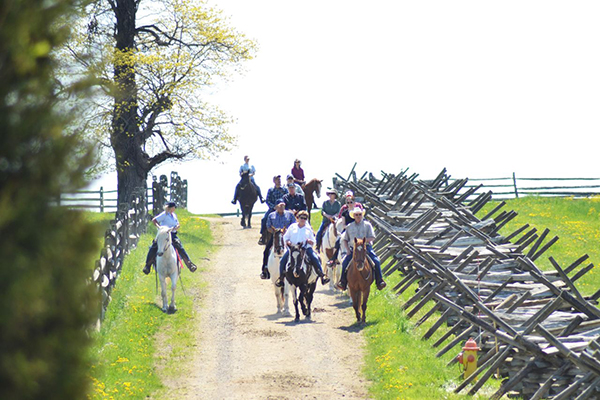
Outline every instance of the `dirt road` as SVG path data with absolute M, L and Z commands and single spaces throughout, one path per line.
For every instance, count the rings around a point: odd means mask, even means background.
M 367 399 L 367 382 L 361 377 L 363 337 L 354 324 L 355 317 L 346 297 L 332 293 L 319 283 L 315 295 L 312 320 L 294 323 L 292 316 L 283 317 L 276 314 L 276 302 L 270 280 L 260 280 L 259 276 L 263 247 L 257 244 L 260 221 L 255 217 L 252 229 L 242 230 L 237 219 L 211 219 L 216 244 L 220 249 L 211 259 L 209 270 L 205 275 L 210 287 L 200 305 L 199 348 L 191 374 L 167 383 L 174 399 Z M 293 314 L 293 306 L 290 295 L 290 310 Z

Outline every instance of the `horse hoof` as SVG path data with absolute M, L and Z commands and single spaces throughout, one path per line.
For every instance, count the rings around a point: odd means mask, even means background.
M 177 310 L 177 308 L 173 306 L 170 306 L 167 311 L 167 314 L 174 314 Z

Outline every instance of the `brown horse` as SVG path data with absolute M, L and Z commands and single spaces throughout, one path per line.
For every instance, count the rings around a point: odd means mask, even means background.
M 354 242 L 353 255 L 352 260 L 348 266 L 347 277 L 348 289 L 357 318 L 357 323 L 365 324 L 366 316 L 367 303 L 370 292 L 371 285 L 374 279 L 373 270 L 368 260 L 366 248 L 366 238 L 360 239 L 355 238 Z M 362 318 L 360 312 L 362 308 Z
M 307 210 L 309 217 L 309 221 L 310 223 L 311 210 L 314 203 L 316 207 L 315 198 L 313 197 L 315 192 L 319 199 L 321 194 L 322 181 L 315 178 L 310 181 L 302 186 L 304 193 Z

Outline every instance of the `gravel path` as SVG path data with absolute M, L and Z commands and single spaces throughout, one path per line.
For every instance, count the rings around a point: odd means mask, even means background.
M 213 256 L 206 277 L 209 287 L 200 305 L 199 342 L 198 351 L 189 374 L 169 383 L 169 398 L 182 399 L 366 399 L 368 382 L 361 376 L 364 341 L 359 329 L 354 326 L 354 313 L 346 297 L 333 293 L 319 283 L 315 295 L 312 320 L 294 323 L 291 316 L 276 315 L 276 303 L 271 282 L 259 279 L 263 246 L 257 246 L 259 219 L 253 218 L 253 229 L 242 230 L 237 219 L 209 219 L 219 251 Z M 293 314 L 293 306 L 290 295 L 290 310 Z

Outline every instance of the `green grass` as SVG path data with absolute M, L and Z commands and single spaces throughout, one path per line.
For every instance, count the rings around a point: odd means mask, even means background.
M 94 361 L 89 369 L 93 387 L 89 397 L 93 399 L 123 398 L 142 399 L 160 392 L 163 387 L 160 377 L 169 378 L 169 374 L 181 374 L 186 372 L 182 367 L 193 353 L 189 349 L 196 345 L 192 327 L 200 316 L 194 312 L 193 297 L 205 284 L 202 279 L 202 263 L 193 275 L 184 267 L 182 277 L 187 296 L 183 295 L 179 285 L 176 295 L 178 310 L 174 315 L 165 315 L 160 309 L 160 296 L 156 294 L 154 274 L 146 276 L 142 272 L 148 247 L 157 229 L 149 225 L 148 233 L 141 238 L 137 248 L 128 255 L 123 266 L 123 270 L 111 295 L 112 299 L 100 331 L 94 335 L 94 345 L 90 352 Z M 178 210 L 177 213 L 182 227 L 179 236 L 191 258 L 196 261 L 207 255 L 211 248 L 212 238 L 209 224 L 184 210 Z M 163 346 L 166 342 L 170 346 Z
M 552 256 L 563 269 L 567 267 L 582 255 L 587 254 L 591 257 L 574 271 L 593 263 L 596 267 L 600 259 L 600 197 L 584 199 L 538 197 L 529 196 L 517 199 L 508 200 L 506 205 L 498 212 L 514 210 L 519 214 L 499 231 L 506 236 L 525 224 L 538 229 L 537 233 L 541 234 L 547 227 L 550 231 L 544 242 L 548 242 L 553 236 L 558 236 L 559 240 L 539 258 L 535 262 L 542 270 L 555 270 L 547 257 Z M 575 283 L 584 295 L 590 295 L 600 288 L 600 272 L 595 267 L 583 277 Z M 490 201 L 476 216 L 482 218 L 499 203 Z

